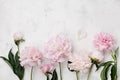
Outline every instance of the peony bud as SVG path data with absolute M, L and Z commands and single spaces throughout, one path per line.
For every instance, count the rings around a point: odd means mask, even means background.
M 49 71 L 53 70 L 53 66 L 50 64 L 45 64 L 47 65 L 43 65 L 41 68 L 41 71 L 44 73 L 51 72 Z
M 16 34 L 15 32 L 13 36 L 14 40 L 14 41 L 17 46 L 18 44 L 19 46 L 20 42 L 26 41 L 24 39 L 24 35 L 20 32 L 16 32 Z

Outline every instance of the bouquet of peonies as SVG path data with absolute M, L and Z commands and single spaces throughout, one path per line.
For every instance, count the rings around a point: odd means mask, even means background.
M 20 80 L 24 80 L 24 73 L 26 68 L 30 68 L 31 69 L 30 76 L 30 80 L 33 80 L 33 71 L 34 67 L 36 67 L 46 76 L 46 80 L 63 80 L 62 73 L 62 63 L 66 61 L 68 62 L 67 65 L 66 65 L 71 72 L 75 72 L 76 76 L 76 80 L 79 80 L 79 73 L 88 73 L 86 80 L 89 80 L 91 72 L 91 71 L 93 68 L 93 66 L 96 66 L 96 70 L 94 71 L 98 71 L 101 67 L 103 67 L 101 72 L 100 75 L 101 80 L 108 80 L 108 74 L 110 74 L 111 78 L 111 80 L 118 80 L 117 67 L 117 59 L 119 51 L 119 47 L 117 48 L 115 48 L 115 40 L 113 36 L 111 34 L 102 32 L 97 34 L 94 39 L 93 42 L 95 48 L 96 49 L 89 52 L 85 51 L 74 51 L 72 48 L 72 46 L 69 40 L 66 36 L 60 34 L 52 37 L 52 38 L 45 43 L 43 52 L 38 48 L 34 46 L 28 46 L 24 48 L 22 52 L 20 50 L 20 44 L 25 41 L 23 34 L 18 32 L 14 34 L 14 42 L 17 47 L 18 51 L 14 54 L 12 51 L 12 47 L 10 50 L 8 54 L 8 58 L 6 58 L 2 56 L 0 56 L 10 67 L 13 71 L 13 72 L 19 79 Z M 104 54 L 108 54 L 106 53 L 110 53 L 111 57 L 112 55 L 112 60 L 109 60 L 106 62 L 103 61 L 104 57 Z M 56 69 L 58 65 L 60 74 L 59 77 Z M 111 71 L 110 73 L 107 71 Z

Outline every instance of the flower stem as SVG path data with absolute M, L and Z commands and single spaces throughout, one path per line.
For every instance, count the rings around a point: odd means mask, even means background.
M 19 80 L 23 80 L 25 79 L 21 79 Z
M 118 73 L 116 72 L 115 80 L 117 80 L 118 76 Z M 116 67 L 117 65 L 117 59 L 116 61 Z
M 112 54 L 114 53 L 110 54 L 112 55 L 114 62 L 114 66 L 116 63 L 116 70 L 117 68 L 117 56 L 115 59 L 114 54 L 116 53 Z M 115 79 L 113 80 L 117 80 L 117 76 L 118 78 L 117 73 L 116 71 Z M 113 51 L 112 50 L 112 52 L 113 52 Z
M 92 63 L 87 76 L 87 80 L 89 80 L 89 79 L 91 72 L 92 68 L 94 64 Z
M 47 80 L 49 80 L 49 74 L 48 73 L 45 74 L 47 78 Z
M 20 50 L 19 45 L 17 45 L 18 51 L 18 55 L 20 55 Z
M 32 80 L 32 76 L 33 68 L 32 66 L 30 76 L 30 80 Z
M 116 71 L 115 80 L 117 80 L 118 76 Z M 116 61 L 114 61 L 117 67 L 117 58 Z
M 59 61 L 59 65 L 60 73 L 60 80 L 62 80 L 62 72 L 61 63 Z
M 79 79 L 78 73 L 80 72 L 76 71 L 76 80 L 80 80 Z

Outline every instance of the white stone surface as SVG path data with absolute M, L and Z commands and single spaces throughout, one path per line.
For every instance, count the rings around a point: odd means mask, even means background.
M 24 33 L 25 34 L 26 42 L 22 45 L 21 46 L 21 50 L 27 45 L 34 45 L 40 47 L 41 49 L 44 44 L 43 44 L 47 39 L 48 37 L 57 33 L 61 33 L 65 34 L 69 37 L 73 44 L 74 48 L 75 51 L 82 50 L 87 50 L 94 46 L 92 46 L 92 41 L 93 37 L 96 33 L 102 31 L 112 33 L 116 38 L 119 46 L 120 44 L 120 0 L 0 0 L 0 55 L 8 57 L 7 56 L 8 52 L 11 47 L 15 46 L 13 42 L 13 38 L 12 36 L 14 32 L 20 31 Z M 18 80 L 18 79 L 13 73 L 6 63 L 0 59 L 0 80 Z M 65 64 L 64 62 L 63 69 L 63 80 L 76 80 L 75 75 L 74 73 L 69 72 L 66 68 Z M 39 70 L 35 69 L 34 71 L 33 80 L 45 80 L 45 77 Z M 77 34 L 79 30 L 84 30 L 82 31 L 87 32 L 87 38 L 80 40 L 78 40 L 78 36 Z M 95 72 L 93 71 L 91 75 L 91 79 L 89 80 L 100 80 L 99 76 L 99 72 Z M 30 70 L 28 69 L 27 68 L 25 75 L 24 80 L 30 80 L 29 78 L 29 74 Z M 80 80 L 86 80 L 86 74 L 79 74 Z M 120 67 L 120 61 L 119 63 L 118 67 L 119 65 Z M 118 76 L 120 76 L 120 71 L 119 74 Z

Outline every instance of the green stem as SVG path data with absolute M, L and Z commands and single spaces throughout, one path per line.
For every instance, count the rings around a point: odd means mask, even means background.
M 115 66 L 115 63 L 117 67 L 117 59 L 116 57 L 115 59 L 113 55 L 114 64 Z M 117 77 L 117 73 L 116 71 L 115 79 L 113 80 L 117 80 L 118 76 Z M 117 68 L 116 67 L 116 69 L 117 69 Z
M 116 71 L 116 79 L 114 80 L 117 80 L 118 76 L 117 74 L 118 74 Z M 117 59 L 116 61 L 116 66 L 117 64 Z
M 20 55 L 20 50 L 19 45 L 17 45 L 18 51 L 18 55 Z
M 62 72 L 61 63 L 59 61 L 59 65 L 60 73 L 60 80 L 62 80 Z
M 30 76 L 30 80 L 32 80 L 32 76 L 33 68 L 32 66 Z
M 118 76 L 116 71 L 116 73 L 115 80 L 117 80 Z M 117 67 L 117 60 L 115 60 L 115 63 Z
M 48 73 L 45 74 L 47 78 L 47 80 L 51 80 L 49 78 L 49 74 Z
M 87 80 L 89 80 L 90 75 L 92 70 L 92 68 L 94 64 L 92 63 L 88 73 Z
M 79 79 L 78 73 L 80 72 L 76 71 L 76 80 L 80 80 Z
M 115 80 L 117 80 L 117 75 L 116 73 Z

